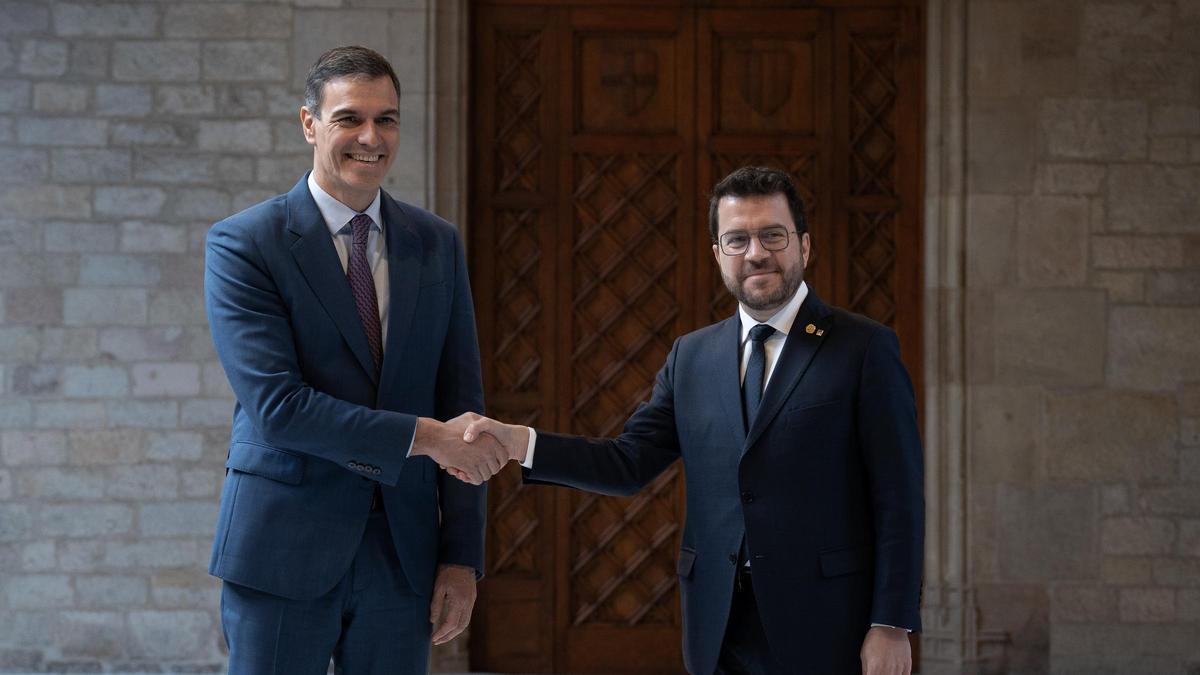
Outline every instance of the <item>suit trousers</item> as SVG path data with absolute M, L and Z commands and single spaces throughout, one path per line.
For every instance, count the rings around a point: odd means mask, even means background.
M 762 624 L 753 590 L 752 575 L 749 571 L 738 571 L 727 625 L 718 660 L 716 675 L 774 675 L 785 672 L 781 664 L 772 656 Z
M 429 620 L 430 598 L 414 593 L 402 570 L 394 548 L 385 513 L 381 510 L 372 512 L 357 552 L 347 574 L 328 592 L 314 599 L 291 600 L 228 582 L 223 583 L 221 609 L 223 632 L 229 648 L 229 674 L 234 675 L 325 675 L 332 657 L 337 673 L 347 675 L 424 675 L 428 669 L 432 625 Z

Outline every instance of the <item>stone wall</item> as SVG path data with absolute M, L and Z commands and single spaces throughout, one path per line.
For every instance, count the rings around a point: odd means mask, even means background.
M 420 205 L 457 203 L 459 186 L 450 174 L 441 190 L 430 172 L 437 135 L 426 123 L 439 105 L 454 107 L 458 90 L 435 91 L 435 62 L 451 40 L 434 45 L 431 37 L 451 14 L 433 12 L 424 0 L 299 0 L 291 2 L 50 2 L 39 0 L 0 3 L 0 670 L 216 670 L 224 667 L 216 582 L 205 574 L 227 444 L 232 398 L 208 338 L 202 300 L 203 239 L 211 222 L 291 187 L 312 161 L 297 120 L 306 68 L 320 52 L 337 44 L 362 43 L 390 56 L 402 81 L 402 147 L 386 187 L 396 196 Z M 444 667 L 464 668 L 465 639 L 438 657 Z
M 1008 637 L 1003 657 L 984 662 L 986 671 L 1018 673 L 1193 673 L 1200 670 L 1200 1 L 973 0 L 967 3 L 965 305 L 968 562 L 982 634 L 997 631 Z

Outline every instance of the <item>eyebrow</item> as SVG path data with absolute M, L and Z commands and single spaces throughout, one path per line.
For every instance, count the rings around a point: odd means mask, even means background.
M 340 108 L 333 110 L 330 114 L 330 118 L 346 115 L 363 116 L 359 112 L 351 108 Z M 395 107 L 384 111 L 375 117 L 383 117 L 390 116 L 399 117 L 399 111 Z

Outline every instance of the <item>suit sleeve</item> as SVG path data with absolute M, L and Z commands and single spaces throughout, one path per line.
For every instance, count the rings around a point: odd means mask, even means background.
M 871 622 L 920 631 L 919 601 L 922 572 L 924 537 L 923 457 L 917 425 L 914 395 L 910 379 L 900 358 L 898 339 L 891 329 L 880 329 L 871 339 L 862 367 L 858 408 L 858 434 L 868 477 L 875 536 L 875 566 Z
M 395 485 L 405 464 L 404 449 L 410 444 L 415 428 L 416 416 L 357 405 L 318 391 L 304 382 L 295 349 L 289 313 L 253 237 L 226 222 L 214 225 L 207 238 L 205 265 L 205 304 L 215 348 L 238 402 L 268 444 L 321 458 L 343 465 L 352 460 L 369 461 L 383 470 L 375 479 L 387 485 Z M 356 440 L 352 449 L 347 446 L 347 437 Z
M 467 412 L 485 413 L 480 358 L 473 305 L 469 284 L 464 251 L 457 234 L 454 238 L 455 258 L 451 316 L 437 376 L 436 395 L 438 419 L 447 420 Z M 438 563 L 465 565 L 475 569 L 479 578 L 484 570 L 484 547 L 486 512 L 486 485 L 474 486 L 460 481 L 439 470 L 438 476 L 441 519 Z
M 588 438 L 538 431 L 532 470 L 525 470 L 526 482 L 565 486 L 607 495 L 626 496 L 634 494 L 652 481 L 680 456 L 679 441 L 674 413 L 673 374 L 680 344 L 677 339 L 664 365 L 658 373 L 650 400 L 642 403 L 626 423 L 622 434 L 614 439 Z

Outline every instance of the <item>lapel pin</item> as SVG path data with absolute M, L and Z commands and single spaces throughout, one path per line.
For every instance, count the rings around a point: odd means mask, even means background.
M 823 336 L 824 332 L 824 330 L 823 329 L 820 329 L 816 330 L 815 335 L 819 337 Z
M 811 335 L 817 332 L 815 325 L 810 323 L 805 328 L 806 333 Z

